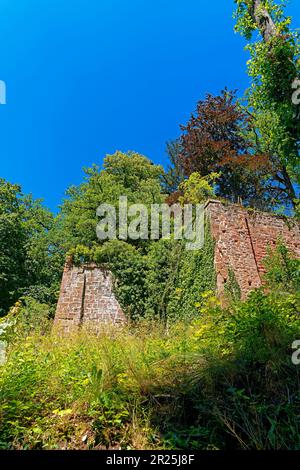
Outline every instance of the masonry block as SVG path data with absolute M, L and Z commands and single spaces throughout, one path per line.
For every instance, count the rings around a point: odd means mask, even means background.
M 79 267 L 72 264 L 71 260 L 68 260 L 65 265 L 59 298 L 55 315 L 54 326 L 59 329 L 67 333 L 75 330 L 76 331 L 81 327 L 90 328 L 95 331 L 102 323 L 122 323 L 126 321 L 124 314 L 113 292 L 112 285 L 113 285 L 112 276 L 110 272 L 94 264 L 86 264 Z

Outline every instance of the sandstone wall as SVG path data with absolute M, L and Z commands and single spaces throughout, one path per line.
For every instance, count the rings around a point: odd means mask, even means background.
M 287 220 L 283 217 L 257 211 L 250 211 L 238 205 L 226 204 L 216 201 L 209 201 L 206 206 L 206 211 L 209 217 L 212 233 L 216 241 L 215 258 L 215 264 L 218 292 L 222 293 L 228 278 L 228 269 L 231 267 L 240 286 L 243 299 L 254 288 L 261 286 L 265 270 L 263 261 L 267 253 L 267 246 L 274 247 L 279 237 L 281 237 L 286 246 L 300 259 L 300 225 Z

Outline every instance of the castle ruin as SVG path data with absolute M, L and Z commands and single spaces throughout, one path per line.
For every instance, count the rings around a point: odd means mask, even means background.
M 263 261 L 267 253 L 268 247 L 274 247 L 280 237 L 290 251 L 300 258 L 300 228 L 299 223 L 285 217 L 247 209 L 239 205 L 229 204 L 215 200 L 209 200 L 205 207 L 206 214 L 209 220 L 212 234 L 215 241 L 215 252 L 214 263 L 217 280 L 217 291 L 221 296 L 227 283 L 229 268 L 233 271 L 241 291 L 242 298 L 245 299 L 250 291 L 262 285 L 265 271 Z M 74 266 L 69 259 L 65 265 L 55 319 L 55 324 L 67 332 L 82 325 L 90 325 L 95 331 L 103 323 L 119 324 L 126 320 L 121 308 L 113 292 L 113 283 L 111 273 L 95 264 L 84 264 L 80 266 Z

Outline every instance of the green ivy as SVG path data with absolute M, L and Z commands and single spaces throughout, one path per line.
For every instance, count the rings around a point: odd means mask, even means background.
M 149 244 L 146 248 L 136 247 L 123 241 L 113 240 L 106 242 L 102 245 L 89 248 L 79 245 L 68 252 L 75 264 L 94 262 L 112 271 L 115 279 L 115 293 L 125 313 L 129 319 L 135 320 L 142 317 L 160 319 L 166 321 L 167 319 L 190 318 L 198 314 L 195 306 L 204 291 L 215 290 L 216 284 L 214 265 L 214 243 L 208 223 L 206 224 L 205 233 L 205 242 L 202 249 L 191 251 L 186 250 L 185 243 L 177 240 L 160 239 Z
M 225 285 L 225 292 L 230 300 L 235 301 L 239 301 L 241 298 L 241 290 L 237 280 L 234 272 L 231 266 L 228 270 L 228 279 Z

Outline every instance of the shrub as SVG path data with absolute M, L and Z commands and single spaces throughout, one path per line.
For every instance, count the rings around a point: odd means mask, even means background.
M 268 255 L 265 259 L 265 266 L 267 270 L 265 278 L 268 286 L 274 291 L 283 293 L 284 292 L 300 292 L 300 259 L 294 258 L 280 239 L 273 250 L 269 247 Z

